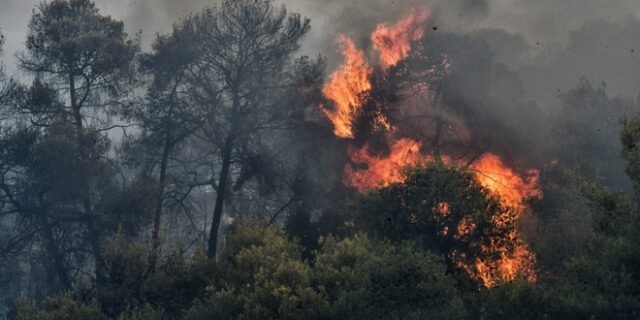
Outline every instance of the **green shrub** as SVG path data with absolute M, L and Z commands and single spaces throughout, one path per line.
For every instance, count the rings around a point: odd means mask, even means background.
M 465 310 L 454 281 L 446 272 L 446 266 L 441 258 L 431 253 L 422 251 L 409 244 L 393 245 L 387 242 L 372 240 L 363 235 L 359 235 L 340 241 L 330 238 L 326 239 L 316 259 L 315 270 L 317 284 L 324 288 L 328 295 L 331 307 L 330 319 L 464 319 Z
M 69 295 L 61 295 L 47 298 L 44 309 L 40 311 L 32 305 L 25 302 L 20 302 L 17 307 L 17 320 L 107 320 L 109 319 L 101 310 L 100 306 L 95 302 L 88 304 L 81 303 L 75 300 Z

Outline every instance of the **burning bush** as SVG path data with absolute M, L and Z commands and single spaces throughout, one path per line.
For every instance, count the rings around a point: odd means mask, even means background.
M 412 240 L 422 244 L 427 249 L 439 252 L 448 257 L 450 266 L 478 284 L 488 287 L 520 277 L 532 281 L 536 279 L 534 268 L 535 256 L 531 253 L 518 232 L 518 222 L 519 210 L 506 204 L 499 195 L 483 185 L 474 172 L 468 169 L 445 165 L 441 163 L 431 162 L 424 166 L 407 170 L 402 183 L 394 183 L 362 196 L 355 206 L 357 221 L 373 234 L 395 240 Z

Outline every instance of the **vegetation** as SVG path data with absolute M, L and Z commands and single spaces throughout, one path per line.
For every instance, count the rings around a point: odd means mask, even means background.
M 561 165 L 543 169 L 539 182 L 545 196 L 526 203 L 537 217 L 529 225 L 519 220 L 519 211 L 507 205 L 467 167 L 447 164 L 438 148 L 435 159 L 405 170 L 403 180 L 360 194 L 344 185 L 339 174 L 346 163 L 345 144 L 333 138 L 330 128 L 316 120 L 321 111 L 325 61 L 300 55 L 300 45 L 312 22 L 267 0 L 227 0 L 177 22 L 170 34 L 157 36 L 150 52 L 142 52 L 138 40 L 127 35 L 122 22 L 101 14 L 92 0 L 50 0 L 37 5 L 29 22 L 26 51 L 19 56 L 19 67 L 32 81 L 28 84 L 7 77 L 0 67 L 0 299 L 0 317 L 23 320 L 289 319 L 640 319 L 640 115 L 606 126 L 606 134 L 596 135 L 585 124 L 619 106 L 633 110 L 637 100 L 609 100 L 603 88 L 594 88 L 583 80 L 577 90 L 561 96 L 567 110 L 582 104 L 592 109 L 560 129 L 577 147 L 572 155 L 563 154 Z M 593 167 L 607 170 L 606 179 L 616 179 L 624 169 L 635 190 L 612 188 L 585 172 Z M 620 163 L 604 160 L 612 151 L 619 133 Z M 589 158 L 595 145 L 606 145 L 607 155 Z M 404 97 L 388 92 L 376 93 L 394 104 Z M 445 135 L 447 116 L 438 111 L 439 130 Z M 457 99 L 448 91 L 438 103 Z M 400 75 L 413 69 L 397 67 L 392 71 Z M 441 80 L 435 89 L 446 90 L 447 81 Z M 379 118 L 377 112 L 357 128 Z M 526 272 L 510 273 L 514 264 Z

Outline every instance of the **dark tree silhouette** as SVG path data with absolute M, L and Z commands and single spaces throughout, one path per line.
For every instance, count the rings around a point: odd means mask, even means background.
M 256 172 L 250 172 L 249 168 L 263 165 L 269 159 L 259 152 L 262 136 L 265 131 L 284 126 L 283 121 L 286 117 L 286 109 L 281 105 L 287 84 L 287 68 L 293 62 L 292 55 L 298 50 L 301 39 L 309 30 L 309 19 L 303 19 L 297 14 L 289 14 L 284 7 L 277 8 L 270 0 L 248 0 L 234 1 L 226 0 L 219 7 L 191 17 L 182 23 L 181 28 L 190 33 L 194 41 L 193 46 L 198 55 L 195 65 L 190 73 L 189 80 L 191 98 L 204 108 L 204 122 L 197 135 L 209 150 L 216 153 L 213 157 L 219 166 L 204 183 L 217 191 L 208 241 L 208 257 L 216 257 L 218 235 L 225 202 L 233 184 L 231 174 L 244 163 L 245 175 L 242 180 L 256 176 Z

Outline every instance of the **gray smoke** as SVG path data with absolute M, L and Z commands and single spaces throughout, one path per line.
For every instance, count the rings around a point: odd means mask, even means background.
M 486 87 L 484 111 L 493 115 L 502 127 L 514 130 L 514 136 L 529 137 L 530 152 L 543 154 L 545 141 L 555 139 L 552 124 L 563 125 L 559 119 L 574 116 L 566 110 L 581 111 L 562 107 L 567 102 L 560 97 L 578 87 L 582 79 L 606 91 L 606 98 L 621 96 L 636 97 L 640 92 L 640 2 L 633 0 L 604 1 L 600 0 L 543 0 L 533 1 L 511 0 L 281 0 L 290 11 L 297 12 L 312 19 L 312 31 L 306 40 L 303 53 L 313 56 L 322 55 L 327 57 L 329 69 L 335 68 L 342 60 L 336 52 L 335 36 L 340 33 L 348 33 L 363 49 L 367 50 L 369 35 L 378 23 L 392 23 L 415 6 L 429 6 L 431 13 L 430 25 L 426 37 L 440 38 L 441 45 L 458 51 L 465 61 L 455 61 L 455 68 L 470 68 L 468 79 L 461 74 L 458 91 L 463 98 L 473 102 L 474 91 L 467 88 Z M 142 32 L 143 47 L 148 49 L 156 34 L 170 32 L 173 24 L 181 18 L 204 7 L 215 5 L 216 0 L 95 0 L 102 12 L 124 21 L 130 34 Z M 8 72 L 16 74 L 15 52 L 22 50 L 26 27 L 33 7 L 40 0 L 0 0 L 0 26 L 6 37 L 5 59 Z M 618 111 L 615 103 L 603 103 L 613 109 L 611 117 L 627 114 Z M 455 42 L 447 43 L 447 34 L 451 34 Z M 481 73 L 472 68 L 489 68 Z M 611 126 L 617 126 L 617 119 L 610 120 Z M 473 61 L 476 53 L 483 61 Z M 485 75 L 491 79 L 477 78 L 478 74 Z M 617 127 L 610 130 L 616 133 Z
M 556 89 L 564 90 L 574 87 L 582 76 L 595 83 L 606 82 L 613 94 L 636 95 L 640 90 L 636 84 L 640 73 L 635 71 L 640 59 L 640 39 L 639 26 L 640 2 L 632 0 L 605 1 L 597 0 L 547 0 L 533 1 L 499 0 L 283 0 L 289 9 L 312 19 L 313 30 L 307 41 L 303 52 L 314 55 L 321 54 L 329 57 L 330 66 L 338 65 L 340 59 L 335 53 L 335 35 L 341 32 L 350 33 L 363 47 L 371 31 L 379 22 L 392 22 L 415 6 L 430 6 L 432 13 L 431 23 L 441 31 L 483 34 L 498 58 L 521 75 L 528 92 L 533 98 L 552 95 Z M 170 32 L 172 24 L 179 19 L 204 7 L 215 5 L 216 0 L 96 0 L 97 4 L 102 11 L 124 21 L 131 35 L 141 31 L 144 44 L 148 45 L 158 33 Z M 32 9 L 40 0 L 0 0 L 0 27 L 8 38 L 5 53 L 9 71 L 15 72 L 13 57 L 16 51 L 22 50 L 26 26 Z M 483 33 L 487 29 L 502 31 L 503 36 Z

